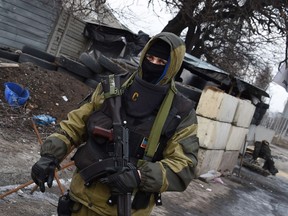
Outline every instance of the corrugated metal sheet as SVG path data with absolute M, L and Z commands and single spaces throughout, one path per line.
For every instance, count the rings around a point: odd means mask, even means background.
M 81 53 L 85 50 L 87 41 L 83 34 L 82 34 L 85 27 L 85 23 L 75 18 L 70 18 L 69 21 L 69 26 L 66 34 L 61 47 L 59 54 L 67 55 L 73 57 L 78 58 Z
M 61 9 L 60 5 L 56 4 L 60 1 L 40 0 L 0 0 L 0 47 L 9 47 L 21 50 L 24 45 L 29 45 L 40 50 L 45 51 L 56 56 L 63 55 L 78 59 L 80 54 L 88 47 L 89 41 L 82 35 L 86 24 L 86 22 L 78 19 L 69 14 L 65 11 Z M 109 18 L 110 24 L 121 26 L 112 13 L 108 16 Z
M 9 47 L 20 49 L 26 44 L 34 47 L 44 51 L 46 50 L 55 25 L 59 12 L 59 6 L 55 5 L 55 1 L 39 0 L 0 0 L 0 46 Z
M 67 28 L 69 21 L 69 16 L 67 12 L 62 11 L 57 21 L 57 23 L 49 44 L 47 51 L 48 52 L 56 56 L 59 51 L 60 44 L 61 44 L 63 40 L 63 36 L 66 34 Z
M 66 12 L 62 11 L 57 24 L 49 46 L 47 51 L 52 54 L 56 56 L 64 55 L 67 56 L 74 58 L 78 58 L 81 53 L 86 49 L 88 41 L 87 40 L 82 34 L 84 30 L 86 23 L 82 21 L 67 14 Z

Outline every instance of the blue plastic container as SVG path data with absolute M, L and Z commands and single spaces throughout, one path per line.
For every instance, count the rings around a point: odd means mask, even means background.
M 24 105 L 29 98 L 30 95 L 28 90 L 23 88 L 19 85 L 15 83 L 11 82 L 6 82 L 5 84 L 4 82 L 5 90 L 5 98 L 9 105 L 15 107 Z

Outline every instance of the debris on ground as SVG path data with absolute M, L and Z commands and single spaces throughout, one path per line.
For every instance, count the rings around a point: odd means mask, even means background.
M 200 175 L 199 178 L 201 180 L 206 181 L 204 182 L 209 182 L 215 179 L 220 177 L 222 175 L 221 172 L 215 171 L 216 170 L 211 170 L 206 173 Z

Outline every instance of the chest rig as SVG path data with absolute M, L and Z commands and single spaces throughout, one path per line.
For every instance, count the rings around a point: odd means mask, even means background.
M 125 126 L 128 130 L 129 150 L 129 162 L 137 166 L 137 160 L 142 159 L 153 162 L 163 159 L 163 151 L 166 146 L 167 141 L 171 138 L 182 119 L 190 110 L 188 109 L 183 109 L 182 97 L 172 91 L 169 86 L 156 86 L 146 82 L 136 76 L 133 83 L 121 94 L 122 106 L 120 110 L 121 119 L 125 122 Z M 88 137 L 87 141 L 84 145 L 80 146 L 73 158 L 81 176 L 87 185 L 96 180 L 106 175 L 105 171 L 107 167 L 112 167 L 116 164 L 113 161 L 113 155 L 115 148 L 113 141 L 113 131 L 110 129 L 113 128 L 113 111 L 107 104 L 105 100 L 101 108 L 90 115 L 87 124 L 87 131 Z M 102 128 L 103 134 L 95 134 L 95 128 Z M 152 193 L 144 194 L 148 199 Z M 151 140 L 155 143 L 151 145 Z M 141 206 L 136 208 L 142 208 Z
M 143 159 L 151 161 L 162 160 L 162 153 L 167 141 L 172 135 L 180 122 L 178 103 L 174 102 L 172 107 L 174 92 L 170 93 L 169 86 L 159 86 L 153 85 L 144 81 L 136 75 L 133 83 L 121 94 L 122 106 L 120 110 L 121 119 L 124 121 L 128 130 L 129 142 L 129 162 L 137 164 L 138 159 Z M 87 124 L 87 130 L 88 138 L 86 143 L 79 148 L 73 158 L 76 166 L 79 170 L 86 183 L 105 174 L 99 171 L 107 166 L 114 166 L 113 161 L 108 159 L 113 156 L 114 148 L 112 127 L 113 123 L 112 119 L 113 111 L 108 105 L 105 100 L 100 110 L 95 111 L 88 119 Z M 103 128 L 103 134 L 95 135 L 95 127 Z M 154 138 L 155 142 L 154 147 L 149 150 L 148 145 L 151 145 L 150 140 Z M 167 109 L 162 109 L 170 95 L 170 100 Z M 164 117 L 159 116 L 159 110 L 162 110 L 162 115 L 165 114 Z M 160 122 L 155 127 L 155 121 Z M 91 173 L 96 176 L 93 178 Z

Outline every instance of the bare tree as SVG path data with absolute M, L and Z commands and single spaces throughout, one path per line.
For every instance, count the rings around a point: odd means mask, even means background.
M 256 80 L 264 80 L 256 77 L 259 75 L 258 71 L 266 71 L 268 62 L 264 57 L 268 51 L 259 51 L 260 46 L 264 49 L 265 45 L 271 45 L 280 38 L 284 38 L 287 33 L 287 28 L 285 24 L 288 14 L 288 0 L 149 0 L 147 5 L 153 8 L 153 4 L 162 1 L 170 11 L 177 12 L 175 17 L 169 21 L 162 31 L 172 32 L 180 36 L 185 32 L 185 40 L 187 51 L 191 54 L 207 61 L 215 65 L 228 72 L 233 76 L 238 76 L 252 83 Z M 101 17 L 105 17 L 105 13 L 109 10 L 123 17 L 125 17 L 121 10 L 115 10 L 105 7 L 106 0 L 54 0 L 62 3 L 65 8 L 78 17 L 86 17 L 90 15 Z M 129 8 L 129 4 L 124 6 Z M 264 87 L 268 83 L 263 83 Z M 271 72 L 267 75 L 271 76 Z
M 85 18 L 88 16 L 97 16 L 97 14 L 103 10 L 103 5 L 105 5 L 106 1 L 107 0 L 54 0 L 55 3 L 62 5 L 63 8 L 70 13 L 80 18 Z
M 130 16 L 126 16 L 126 14 L 121 10 L 115 10 L 108 6 L 110 5 L 106 3 L 106 0 L 53 0 L 55 4 L 56 5 L 60 5 L 61 9 L 65 10 L 66 12 L 75 17 L 85 20 L 93 21 L 99 24 L 105 24 L 103 25 L 112 24 L 111 26 L 117 26 L 123 28 L 128 28 L 120 23 L 115 15 L 122 18 L 129 19 L 130 19 Z M 129 4 L 127 2 L 126 7 L 130 8 L 129 7 Z M 51 1 L 49 0 L 41 0 L 44 1 Z
M 220 67 L 233 75 L 236 75 L 246 79 L 249 78 L 255 81 L 258 74 L 254 71 L 266 71 L 267 63 L 262 54 L 256 52 L 257 48 L 262 44 L 272 44 L 276 40 L 275 33 L 279 37 L 285 37 L 287 30 L 285 23 L 288 13 L 288 0 L 220 0 L 216 1 L 212 0 L 163 0 L 169 8 L 177 8 L 179 13 L 164 27 L 163 31 L 168 31 L 180 35 L 184 29 L 188 28 L 185 41 L 188 52 L 197 57 L 204 59 L 213 64 Z M 153 5 L 153 0 L 148 2 Z M 268 83 L 263 83 L 264 86 Z M 257 79 L 258 81 L 263 79 Z
M 272 71 L 269 65 L 270 64 L 267 64 L 264 70 L 256 71 L 257 74 L 255 82 L 254 82 L 256 86 L 263 89 L 267 89 L 268 87 L 268 85 L 266 85 L 272 81 L 271 71 Z

